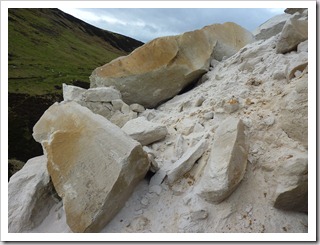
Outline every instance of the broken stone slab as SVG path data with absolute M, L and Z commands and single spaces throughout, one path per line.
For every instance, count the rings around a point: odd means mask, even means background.
M 298 43 L 297 49 L 297 52 L 300 53 L 304 52 L 308 52 L 308 40 L 307 40 L 303 42 L 302 41 L 299 45 Z
M 293 16 L 287 20 L 286 24 L 284 26 L 276 46 L 276 52 L 284 54 L 293 50 L 297 48 L 298 44 L 308 39 L 308 20 L 304 18 L 299 18 L 298 20 L 295 15 Z
M 138 118 L 128 121 L 122 128 L 123 131 L 131 137 L 139 142 L 143 145 L 148 145 L 154 142 L 164 139 L 168 133 L 166 126 L 163 125 L 158 123 L 154 123 L 147 120 L 146 118 L 142 117 L 138 117 Z
M 47 158 L 44 156 L 38 156 L 27 161 L 27 162 L 22 169 L 11 177 L 8 186 L 8 232 L 26 232 L 39 225 L 49 213 L 51 207 L 56 203 L 56 199 L 54 197 L 55 191 L 50 178 L 47 168 Z
M 246 169 L 248 153 L 248 149 L 245 132 L 245 128 L 242 120 L 234 117 L 227 117 L 220 125 L 216 131 L 214 143 L 206 166 L 202 176 L 196 188 L 196 193 L 202 198 L 209 202 L 216 203 L 220 203 L 229 196 L 234 191 L 241 181 L 244 175 Z
M 139 143 L 128 136 L 119 128 L 103 117 L 93 113 L 88 109 L 74 102 L 63 102 L 59 104 L 57 102 L 49 108 L 35 125 L 33 136 L 37 142 L 41 143 L 48 159 L 48 170 L 57 193 L 62 199 L 66 214 L 67 223 L 73 232 L 99 232 L 118 212 L 124 206 L 137 184 L 143 179 L 149 168 L 149 164 L 147 156 Z
M 273 196 L 274 206 L 276 208 L 289 211 L 308 212 L 308 160 L 307 156 L 297 156 L 286 160 L 286 162 L 281 164 L 275 171 L 277 185 Z
M 100 87 L 98 88 L 91 88 L 85 91 L 83 95 L 83 99 L 84 101 L 99 102 L 111 102 L 112 100 L 121 99 L 121 93 L 117 90 L 111 87 Z
M 197 160 L 202 156 L 205 151 L 207 147 L 207 144 L 206 139 L 202 139 L 193 147 L 184 153 L 183 156 L 174 163 L 171 168 L 167 173 L 169 183 L 172 184 L 178 179 L 180 178 L 186 173 L 191 170 L 191 169 Z
M 184 33 L 180 35 L 157 38 L 136 49 L 127 56 L 121 57 L 114 60 L 109 63 L 95 69 L 90 76 L 90 87 L 94 87 L 113 86 L 121 92 L 124 101 L 128 104 L 137 103 L 147 108 L 153 108 L 162 102 L 171 98 L 178 94 L 181 90 L 192 83 L 196 82 L 201 76 L 209 70 L 210 61 L 213 59 L 212 54 L 216 54 L 220 58 L 225 56 L 230 57 L 245 45 L 254 41 L 253 34 L 234 23 L 229 22 L 222 24 L 216 24 L 204 27 L 202 29 Z
M 63 97 L 64 101 L 82 101 L 83 99 L 83 95 L 86 91 L 87 90 L 76 86 L 70 85 L 66 85 L 68 84 L 63 83 Z

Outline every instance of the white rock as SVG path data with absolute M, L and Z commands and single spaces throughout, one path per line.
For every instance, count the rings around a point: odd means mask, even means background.
M 296 16 L 292 16 L 286 23 L 282 31 L 278 42 L 276 48 L 277 53 L 286 53 L 296 49 L 298 44 L 308 39 L 308 20 L 304 19 L 298 19 L 294 17 Z
M 121 108 L 121 112 L 124 114 L 129 114 L 131 111 L 130 106 L 124 103 L 123 104 Z
M 154 185 L 149 187 L 149 192 L 152 193 L 157 193 L 155 194 L 160 195 L 162 190 L 161 186 L 157 185 Z
M 65 85 L 67 84 L 63 83 L 63 95 L 64 101 L 81 101 L 84 93 L 86 92 L 86 89 L 85 89 L 78 87 L 70 85 Z
M 191 169 L 196 161 L 202 156 L 205 151 L 207 147 L 207 144 L 205 139 L 202 140 L 197 143 L 199 144 L 197 144 L 186 152 L 185 153 L 180 159 L 175 162 L 171 168 L 167 173 L 169 183 L 172 184 L 178 179 L 181 177 Z
M 27 161 L 23 168 L 11 177 L 8 186 L 8 232 L 25 232 L 40 224 L 49 212 L 50 208 L 54 205 L 55 201 L 53 195 L 55 192 L 52 183 L 51 183 L 49 174 L 47 170 L 47 158 L 44 156 L 38 156 Z
M 178 134 L 176 138 L 175 145 L 175 155 L 178 159 L 179 158 L 183 155 L 184 151 L 184 141 L 185 141 L 183 136 L 180 134 Z
M 85 91 L 85 92 L 83 95 L 83 99 L 84 101 L 99 102 L 111 102 L 112 100 L 121 99 L 121 95 L 119 91 L 111 87 L 101 87 L 97 88 L 91 88 Z
M 131 110 L 136 112 L 141 113 L 146 110 L 145 109 L 143 106 L 136 103 L 133 104 L 131 104 L 130 107 Z
M 276 189 L 273 195 L 274 207 L 285 210 L 294 211 L 304 212 L 308 212 L 308 159 L 306 154 L 302 156 L 296 156 L 288 159 L 283 163 L 274 171 L 276 175 L 276 180 L 277 184 Z
M 123 114 L 122 112 L 118 111 L 116 111 L 111 117 L 109 120 L 114 124 L 121 128 L 122 127 L 129 121 L 133 119 L 137 118 L 137 113 L 132 111 L 131 111 L 127 114 Z
M 161 140 L 166 137 L 166 136 L 168 132 L 166 126 L 163 125 L 158 123 L 153 123 L 149 121 L 148 121 L 143 117 L 138 117 L 138 118 L 128 121 L 122 128 L 123 131 L 131 137 L 139 142 L 143 145 L 148 145 L 154 142 Z
M 303 42 L 302 41 L 299 45 L 298 43 L 297 49 L 298 54 L 299 53 L 304 52 L 308 52 L 308 40 L 307 40 Z
M 207 210 L 201 209 L 202 210 L 192 211 L 190 214 L 191 221 L 198 221 L 206 219 L 208 216 L 209 215 Z
M 200 107 L 203 103 L 205 101 L 205 97 L 203 96 L 201 96 L 197 98 L 195 102 L 195 107 Z
M 211 110 L 211 112 L 208 112 L 204 114 L 204 118 L 205 120 L 209 120 L 214 118 L 214 114 Z
M 197 187 L 197 194 L 209 202 L 215 202 L 219 203 L 229 196 L 236 188 L 238 186 L 244 175 L 247 163 L 248 148 L 247 146 L 244 125 L 241 120 L 231 117 L 227 117 L 220 125 L 215 134 L 215 138 L 214 142 L 207 165 L 204 170 L 203 175 Z
M 116 111 L 120 111 L 122 107 L 125 103 L 120 99 L 114 99 L 116 100 L 112 100 L 111 103 L 113 107 L 113 110 Z
M 282 15 L 277 15 L 273 17 L 261 25 L 255 30 L 253 31 L 254 37 L 255 35 L 256 40 L 265 40 L 276 35 L 281 32 L 286 22 L 291 16 L 290 14 L 280 14 Z
M 98 232 L 110 221 L 125 204 L 136 186 L 145 175 L 149 168 L 149 164 L 147 156 L 139 143 L 133 140 L 120 129 L 101 116 L 93 113 L 88 109 L 74 102 L 63 102 L 61 104 L 56 103 L 49 108 L 35 125 L 33 135 L 36 141 L 41 142 L 48 158 L 48 170 L 57 193 L 62 198 L 66 214 L 67 223 L 73 232 Z
M 161 169 L 159 169 L 152 177 L 150 180 L 149 186 L 160 185 L 161 185 L 167 175 L 166 171 Z

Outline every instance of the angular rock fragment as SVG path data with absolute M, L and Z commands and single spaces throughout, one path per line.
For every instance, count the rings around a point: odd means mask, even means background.
M 255 35 L 256 40 L 266 40 L 276 35 L 281 32 L 286 22 L 291 16 L 290 14 L 285 14 L 287 13 L 275 16 L 267 21 L 261 25 L 255 30 L 253 31 L 254 37 Z
M 186 152 L 185 152 L 183 156 L 175 162 L 171 168 L 167 173 L 169 183 L 172 184 L 178 179 L 180 178 L 186 173 L 191 170 L 191 169 L 196 161 L 202 156 L 205 151 L 207 147 L 206 141 L 207 140 L 203 139 L 200 141 L 193 147 Z
M 308 160 L 306 155 L 302 157 L 297 157 L 291 158 L 281 165 L 275 170 L 277 185 L 274 195 L 274 207 L 285 210 L 294 211 L 304 212 L 308 212 Z
M 81 88 L 76 86 L 68 85 L 63 83 L 63 97 L 64 101 L 82 101 L 83 99 L 83 95 L 86 90 L 86 89 Z
M 91 88 L 85 91 L 83 95 L 83 99 L 84 101 L 99 102 L 111 102 L 112 100 L 121 99 L 121 95 L 119 91 L 113 88 L 109 87 L 102 87 L 98 88 Z
M 283 54 L 291 51 L 297 48 L 298 44 L 308 39 L 308 20 L 304 18 L 297 19 L 296 16 L 292 16 L 286 23 L 282 31 L 278 42 L 276 46 L 276 49 L 277 53 L 283 53 Z
M 229 57 L 235 53 L 241 48 L 254 40 L 253 35 L 248 31 L 233 23 L 228 22 L 223 24 L 217 24 L 205 27 L 200 30 L 191 31 L 177 36 L 162 37 L 153 40 L 138 48 L 127 56 L 118 58 L 103 66 L 95 69 L 90 77 L 91 87 L 113 86 L 121 92 L 124 101 L 128 104 L 138 103 L 148 108 L 153 108 L 163 101 L 173 97 L 179 93 L 183 88 L 194 82 L 209 70 L 210 61 L 213 59 L 212 54 L 216 54 L 220 58 L 225 56 Z
M 49 212 L 50 208 L 55 204 L 54 193 L 55 193 L 47 168 L 47 158 L 44 156 L 38 156 L 27 161 L 27 162 L 21 170 L 12 176 L 9 182 L 8 189 L 8 232 L 26 232 L 31 229 L 40 224 Z
M 223 121 L 215 133 L 215 139 L 208 161 L 203 174 L 197 187 L 197 194 L 209 202 L 217 203 L 221 202 L 233 192 L 239 184 L 243 177 L 246 169 L 248 153 L 248 149 L 246 141 L 245 130 L 244 125 L 240 119 L 229 117 Z
M 131 137 L 139 142 L 143 145 L 147 145 L 165 138 L 168 132 L 166 126 L 163 125 L 158 123 L 155 123 L 148 121 L 143 117 L 138 117 L 138 118 L 128 121 L 122 128 L 123 131 Z
M 130 107 L 131 110 L 136 112 L 141 113 L 146 110 L 145 109 L 143 106 L 136 103 L 133 104 L 131 104 Z
M 142 150 L 142 146 L 128 136 L 119 128 L 101 116 L 93 113 L 88 109 L 73 102 L 63 102 L 52 105 L 43 115 L 34 127 L 34 139 L 42 144 L 48 158 L 48 170 L 57 193 L 62 198 L 66 214 L 67 223 L 73 232 L 99 232 L 117 213 L 124 205 L 138 183 L 145 175 L 149 168 L 147 154 Z

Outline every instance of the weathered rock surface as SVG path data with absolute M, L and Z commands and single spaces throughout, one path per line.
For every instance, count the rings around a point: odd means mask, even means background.
M 254 40 L 252 34 L 234 23 L 224 23 L 204 27 L 203 29 L 185 33 L 181 35 L 157 38 L 137 49 L 127 56 L 121 57 L 105 65 L 94 70 L 90 77 L 91 87 L 113 86 L 121 92 L 124 101 L 128 104 L 138 103 L 148 108 L 154 107 L 163 101 L 172 97 L 188 85 L 205 73 L 208 69 L 213 55 L 220 56 L 217 58 L 228 57 L 232 55 L 245 45 Z
M 166 126 L 158 123 L 149 122 L 146 118 L 142 117 L 138 117 L 138 118 L 128 121 L 122 128 L 123 131 L 131 137 L 139 142 L 143 145 L 148 145 L 154 142 L 161 140 L 166 137 L 166 136 L 168 132 Z
M 73 232 L 98 232 L 109 222 L 124 205 L 136 185 L 145 175 L 149 167 L 147 155 L 142 149 L 141 145 L 126 135 L 117 127 L 104 118 L 93 113 L 88 109 L 73 102 L 64 102 L 53 105 L 47 110 L 34 127 L 34 139 L 42 144 L 48 158 L 48 169 L 54 185 L 57 192 L 62 198 L 66 214 L 67 223 Z
M 275 16 L 267 21 L 261 25 L 256 29 L 253 31 L 253 35 L 254 35 L 256 40 L 265 40 L 276 35 L 281 32 L 286 22 L 291 16 L 290 14 L 283 14 Z
M 289 137 L 300 142 L 303 146 L 307 148 L 308 144 L 308 76 L 304 76 L 291 82 L 290 86 L 291 88 L 290 92 L 284 97 L 279 106 L 281 109 L 279 115 L 279 122 L 280 126 L 286 133 Z
M 178 179 L 182 177 L 183 175 L 189 171 L 190 171 L 194 164 L 203 154 L 207 147 L 206 139 L 203 139 L 200 141 L 194 146 L 186 152 L 185 152 L 183 156 L 173 164 L 171 168 L 167 173 L 167 178 L 169 183 L 172 184 Z
M 292 14 L 298 13 L 297 12 L 301 14 L 302 13 L 306 10 L 308 9 L 306 8 L 286 8 L 284 11 L 285 13 L 293 15 Z
M 113 88 L 109 87 L 103 87 L 99 88 L 91 88 L 85 91 L 83 95 L 83 99 L 84 101 L 99 102 L 111 102 L 112 100 L 121 99 L 121 95 L 119 91 Z
M 64 84 L 63 82 L 63 95 L 64 101 L 82 101 L 83 99 L 83 93 L 87 90 L 76 86 Z
M 243 178 L 246 169 L 248 153 L 248 148 L 246 140 L 244 125 L 241 120 L 232 117 L 228 117 L 225 121 L 222 122 L 216 132 L 213 147 L 205 170 L 199 184 L 198 195 L 206 200 L 205 201 L 218 203 L 222 201 L 230 195 L 235 189 Z
M 29 159 L 22 169 L 11 177 L 8 187 L 8 226 L 8 232 L 25 232 L 40 224 L 49 212 L 50 209 L 55 202 L 53 195 L 55 192 L 47 170 L 47 158 L 45 156 L 41 156 Z
M 296 49 L 299 43 L 300 43 L 308 39 L 308 21 L 306 17 L 297 18 L 300 16 L 295 15 L 288 19 L 287 21 L 283 28 L 278 42 L 276 47 L 276 51 L 279 53 L 286 53 Z
M 277 186 L 274 195 L 274 206 L 277 208 L 291 211 L 308 212 L 308 161 L 307 156 L 296 156 L 285 160 L 286 161 L 277 168 L 275 172 L 277 176 L 276 175 Z

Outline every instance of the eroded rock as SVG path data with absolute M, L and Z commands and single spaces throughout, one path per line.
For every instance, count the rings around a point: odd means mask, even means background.
M 197 187 L 197 194 L 209 202 L 220 203 L 234 191 L 239 184 L 243 177 L 246 169 L 248 153 L 248 147 L 246 142 L 246 138 L 244 125 L 241 120 L 233 117 L 229 117 L 224 120 L 218 128 L 215 134 L 215 139 L 208 161 L 203 174 Z
M 33 135 L 36 141 L 41 143 L 48 157 L 48 170 L 57 193 L 62 198 L 66 214 L 67 223 L 73 232 L 98 232 L 111 220 L 124 205 L 138 183 L 145 175 L 149 167 L 147 155 L 140 144 L 129 137 L 119 128 L 101 116 L 93 113 L 88 109 L 73 102 L 63 102 L 52 105 L 43 115 L 34 127 Z

